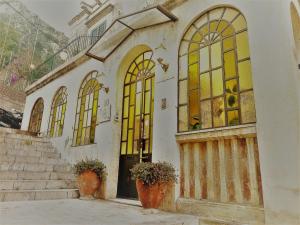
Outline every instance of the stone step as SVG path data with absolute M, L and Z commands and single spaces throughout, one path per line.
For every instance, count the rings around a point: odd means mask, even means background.
M 27 156 L 9 155 L 4 154 L 0 154 L 0 163 L 12 162 L 19 163 L 38 163 L 47 164 L 54 165 L 52 164 L 59 165 L 63 165 L 67 163 L 63 160 L 59 158 L 51 158 L 43 157 Z
M 69 199 L 78 198 L 79 194 L 77 189 L 53 189 L 49 190 L 24 190 L 20 191 L 16 190 L 10 190 L 0 191 L 0 202 L 9 201 L 18 201 L 39 200 L 44 200 L 65 199 Z
M 75 179 L 75 175 L 71 173 L 57 172 L 42 172 L 22 171 L 0 171 L 0 180 L 65 180 L 63 179 L 69 180 L 73 180 Z
M 69 189 L 76 188 L 76 181 L 74 180 L 0 180 L 0 190 L 35 190 L 56 189 Z
M 72 172 L 72 166 L 67 164 L 57 165 L 52 164 L 34 163 L 22 163 L 8 162 L 4 162 L 0 164 L 0 171 L 24 171 L 43 172 Z
M 18 150 L 6 148 L 0 148 L 0 154 L 5 155 L 23 156 L 27 156 L 40 157 L 54 158 L 58 159 L 60 158 L 60 154 L 56 152 L 44 152 L 38 151 L 34 149 L 24 149 Z
M 54 147 L 49 143 L 44 145 L 33 145 L 21 144 L 23 143 L 18 144 L 7 142 L 1 143 L 0 141 L 0 149 L 13 150 L 20 150 L 18 151 L 25 150 L 34 150 L 40 152 L 54 152 L 56 151 Z

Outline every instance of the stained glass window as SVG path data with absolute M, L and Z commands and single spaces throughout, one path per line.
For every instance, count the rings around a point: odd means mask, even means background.
M 179 52 L 179 100 L 178 117 L 179 115 L 178 128 L 179 132 L 221 127 L 252 123 L 256 122 L 253 92 L 252 76 L 247 26 L 245 18 L 238 10 L 228 7 L 218 7 L 206 13 L 194 21 L 183 37 Z
M 67 91 L 66 87 L 61 87 L 56 93 L 53 99 L 51 109 L 50 117 L 48 127 L 48 135 L 51 137 L 57 137 L 62 136 L 64 124 L 67 100 Z
M 75 121 L 73 139 L 73 146 L 92 144 L 95 140 L 95 131 L 97 123 L 97 116 L 99 105 L 99 93 L 101 86 L 97 79 L 98 71 L 94 71 L 89 73 L 83 81 L 80 88 L 78 96 L 77 107 Z
M 28 131 L 36 133 L 40 133 L 40 131 L 42 119 L 44 107 L 44 102 L 42 98 L 39 98 L 35 103 L 33 107 L 31 115 L 30 120 Z

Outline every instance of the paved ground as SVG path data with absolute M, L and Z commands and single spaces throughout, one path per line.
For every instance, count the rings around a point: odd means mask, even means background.
M 39 201 L 15 202 L 6 202 L 0 203 L 0 225 L 143 225 L 199 225 L 198 218 L 193 216 L 168 213 L 155 210 L 145 210 L 140 207 L 126 205 L 113 202 L 97 200 L 88 201 L 75 199 L 76 200 L 61 200 Z

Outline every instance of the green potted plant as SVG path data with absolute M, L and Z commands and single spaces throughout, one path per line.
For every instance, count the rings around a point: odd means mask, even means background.
M 137 164 L 130 170 L 132 174 L 132 179 L 136 180 L 136 186 L 139 198 L 143 207 L 146 208 L 158 208 L 160 205 L 165 195 L 167 190 L 168 184 L 172 183 L 177 182 L 177 176 L 175 173 L 175 169 L 173 165 L 169 163 L 165 162 L 160 162 L 154 163 L 146 162 Z
M 107 174 L 106 173 L 106 167 L 101 161 L 97 160 L 98 159 L 94 160 L 85 159 L 78 162 L 74 165 L 75 174 L 77 175 L 77 182 L 79 189 L 81 199 L 82 198 L 94 198 L 97 191 L 99 191 L 101 184 L 105 178 Z

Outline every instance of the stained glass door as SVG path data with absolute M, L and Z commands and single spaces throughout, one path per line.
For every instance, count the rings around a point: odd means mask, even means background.
M 152 156 L 152 132 L 154 100 L 154 69 L 155 65 L 152 60 L 152 52 L 148 51 L 143 53 L 136 58 L 129 68 L 125 80 L 123 96 L 122 130 L 119 171 L 118 193 L 118 197 L 131 198 L 137 198 L 137 194 L 135 186 L 135 182 L 131 179 L 130 170 L 136 163 L 143 162 L 151 162 Z

